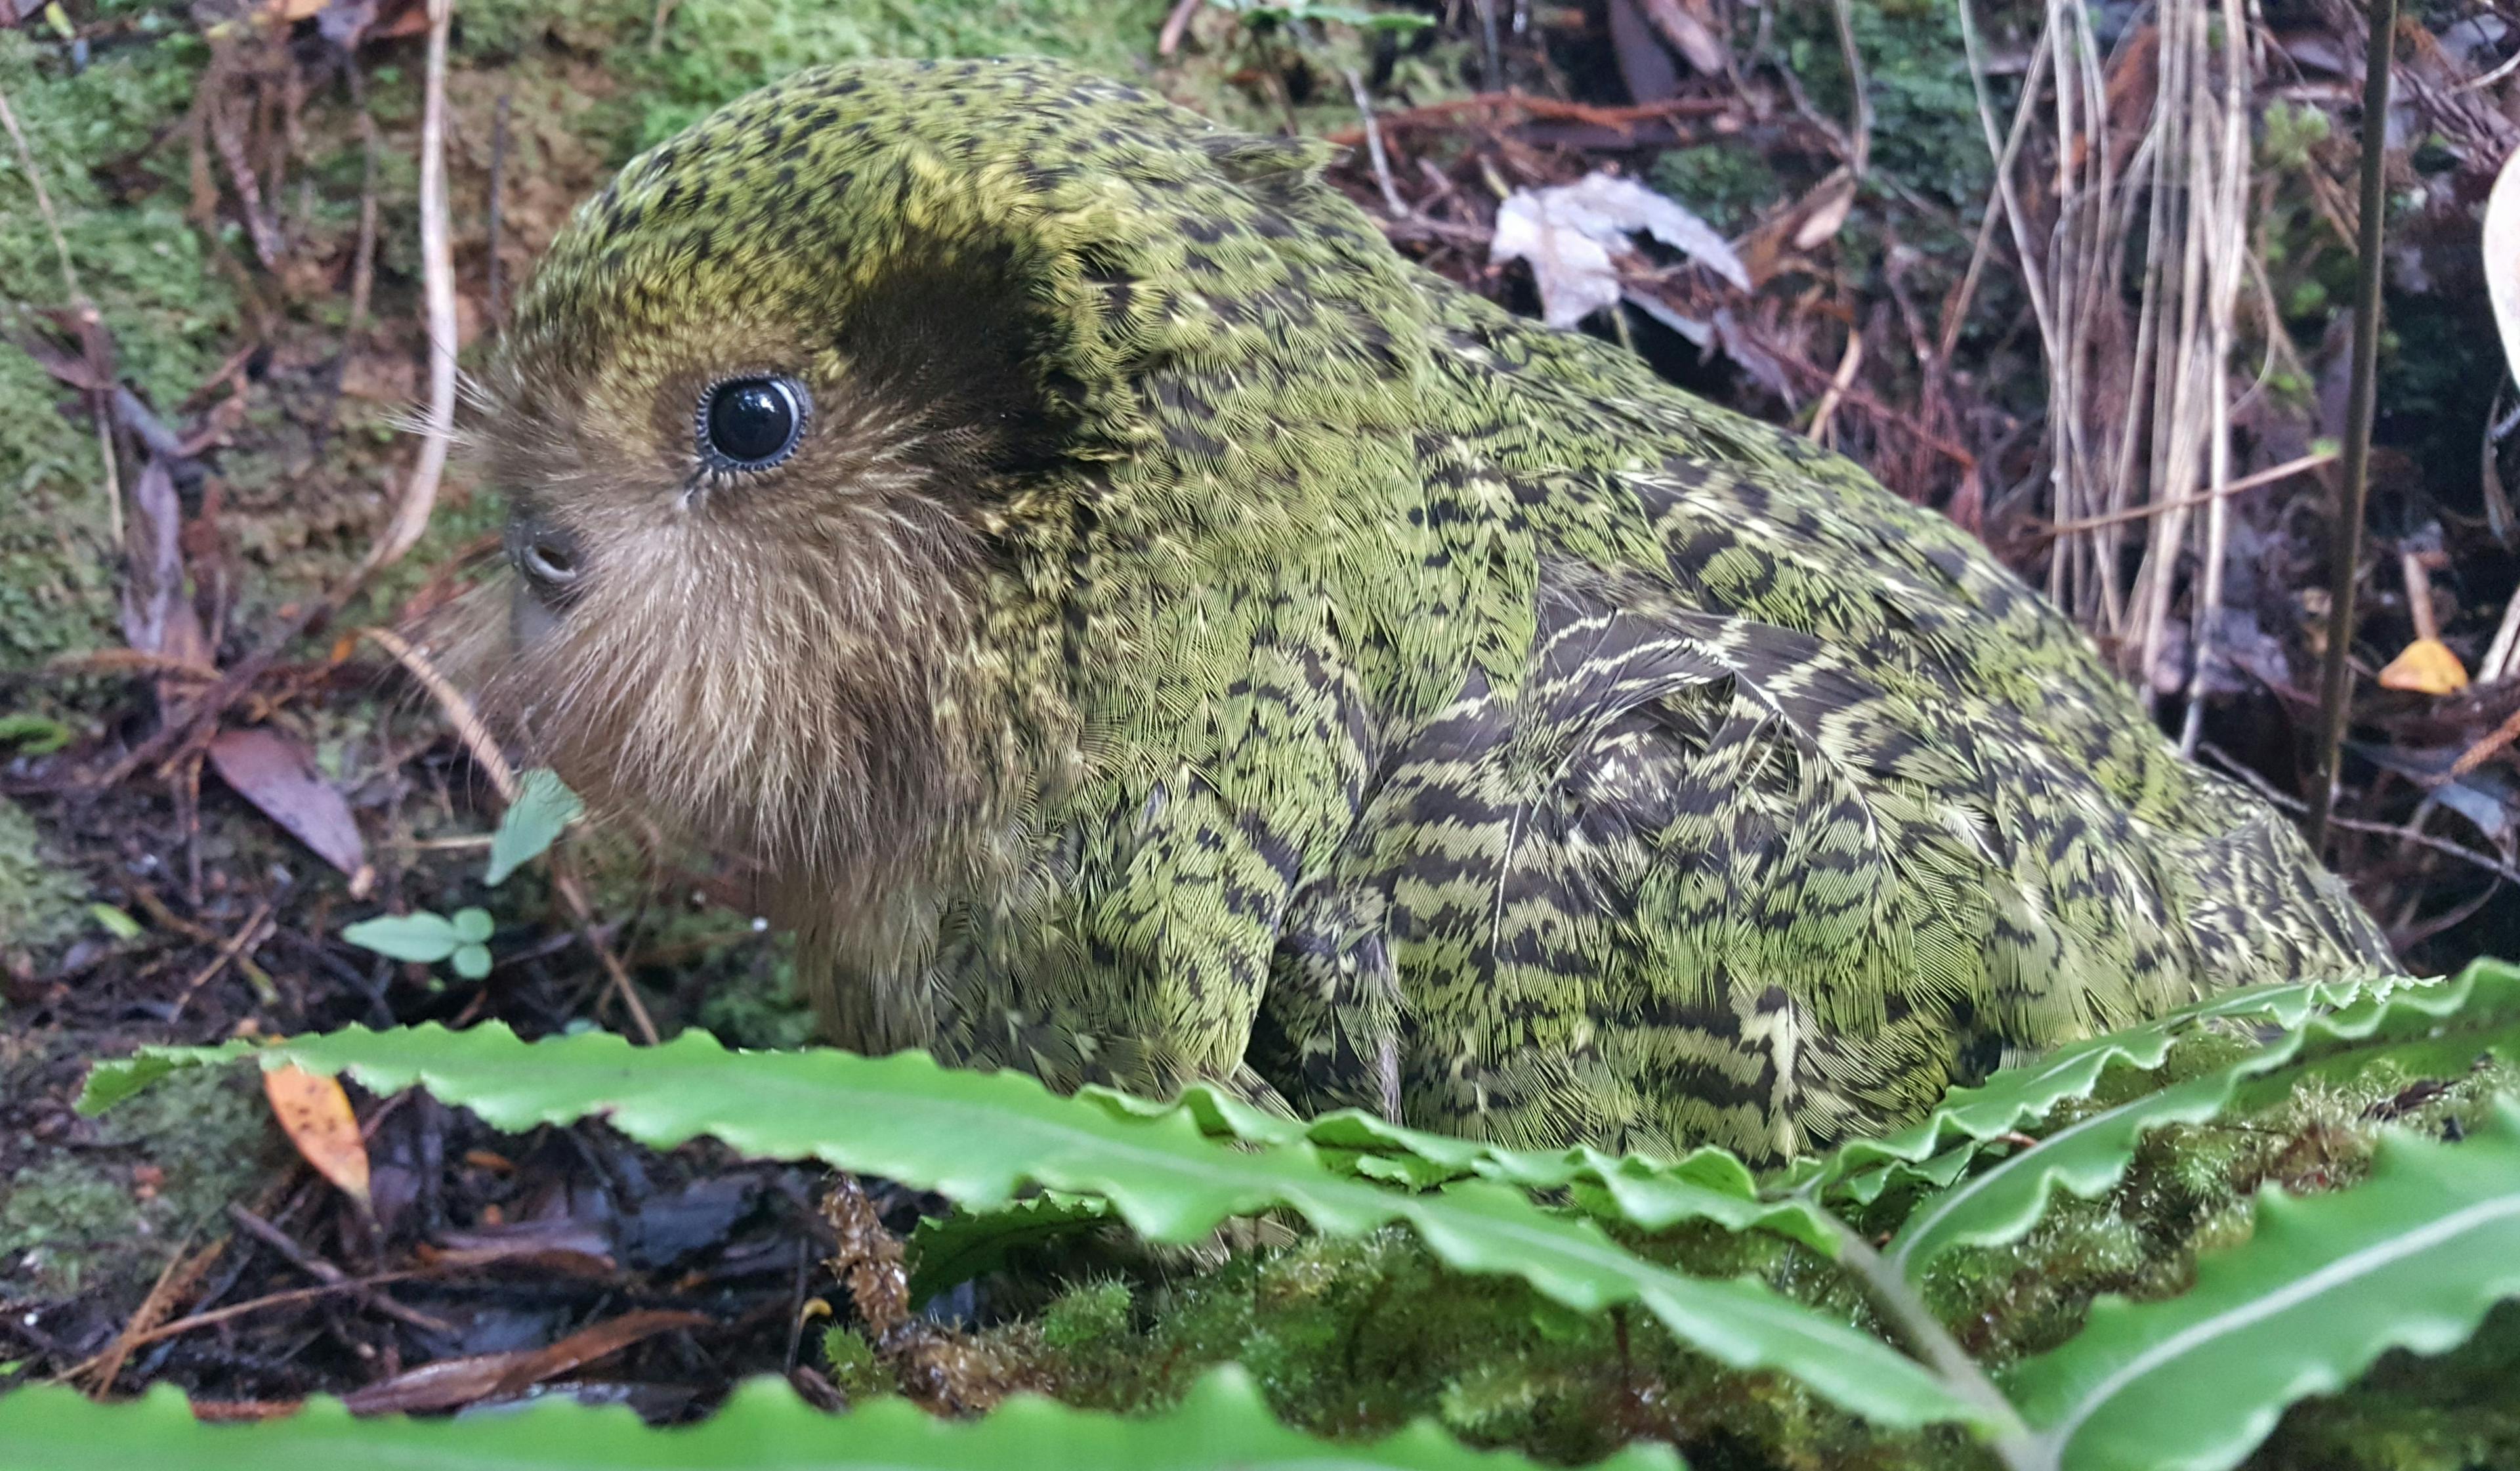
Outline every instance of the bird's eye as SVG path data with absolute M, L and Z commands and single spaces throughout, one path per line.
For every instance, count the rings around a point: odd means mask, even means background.
M 732 379 L 713 386 L 703 399 L 698 414 L 698 436 L 704 455 L 722 469 L 761 470 L 775 465 L 791 455 L 800 437 L 811 405 L 803 385 L 790 377 L 780 376 Z

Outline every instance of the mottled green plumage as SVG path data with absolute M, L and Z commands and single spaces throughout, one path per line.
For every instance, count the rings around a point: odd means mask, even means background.
M 1805 441 L 1681 394 L 1618 349 L 1516 318 L 1407 262 L 1318 172 L 1314 147 L 1229 133 L 1141 92 L 1037 62 L 821 69 L 745 99 L 631 165 L 553 248 L 492 377 L 491 441 L 526 538 L 558 527 L 584 546 L 584 585 L 526 602 L 501 703 L 604 803 L 655 811 L 768 862 L 840 1039 L 1157 1090 L 1204 1075 L 1312 1110 L 1348 1103 L 1500 1140 L 1790 1152 L 1906 1116 L 2004 1054 L 2115 1026 L 2215 987 L 2384 964 L 2379 934 L 2272 811 L 2172 753 L 2075 628 L 1958 530 Z M 753 476 L 708 470 L 692 446 L 694 404 L 717 377 L 793 371 L 811 386 L 816 417 L 795 462 Z

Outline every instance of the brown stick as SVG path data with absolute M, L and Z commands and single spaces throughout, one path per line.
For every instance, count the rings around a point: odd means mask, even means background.
M 2352 696 L 2349 656 L 2368 486 L 2368 457 L 2375 411 L 2376 356 L 2380 328 L 2385 183 L 2386 129 L 2398 0 L 2371 0 L 2361 127 L 2362 153 L 2358 232 L 2358 278 L 2344 464 L 2331 550 L 2330 621 L 2321 681 L 2322 725 L 2307 825 L 2312 851 L 2323 852 L 2340 775 L 2340 756 Z
M 1160 57 L 1169 58 L 1176 53 L 1192 19 L 1205 0 L 1177 0 L 1160 29 L 1156 46 L 1156 54 Z
M 2321 453 L 2305 456 L 2239 478 L 2216 491 L 2209 491 L 2172 501 L 2156 502 L 2101 516 L 2049 525 L 2038 534 L 2045 536 L 2070 534 L 2146 519 L 2174 508 L 2193 508 L 2222 497 L 2256 488 L 2333 462 L 2335 455 Z
M 1386 131 L 1410 127 L 1454 125 L 1464 116 L 1518 111 L 1541 119 L 1571 121 L 1625 130 L 1636 123 L 1674 117 L 1699 117 L 1725 115 L 1737 105 L 1731 100 L 1711 98 L 1676 98 L 1657 103 L 1611 107 L 1596 106 L 1513 93 L 1479 93 L 1469 97 L 1447 100 L 1379 115 L 1378 125 Z M 1347 147 L 1364 140 L 1362 126 L 1326 133 L 1327 140 Z
M 2450 773 L 2454 777 L 2463 776 L 2476 769 L 2496 754 L 2520 738 L 2520 710 L 2516 710 L 2498 728 L 2462 753 L 2452 763 Z
M 242 927 L 224 942 L 211 960 L 190 980 L 178 996 L 168 1020 L 170 1024 L 181 1017 L 196 993 L 208 982 L 260 941 L 273 909 L 273 903 L 266 899 L 256 907 Z

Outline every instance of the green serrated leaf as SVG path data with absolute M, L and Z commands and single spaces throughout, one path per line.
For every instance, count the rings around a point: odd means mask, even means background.
M 2269 1049 L 2181 1083 L 2092 1114 L 2002 1160 L 1920 1205 L 1910 1216 L 1884 1255 L 1893 1269 L 1912 1276 L 1946 1250 L 1962 1245 L 1988 1245 L 2016 1239 L 2034 1226 L 2059 1188 L 2087 1200 L 2104 1193 L 2124 1174 L 2144 1132 L 2172 1123 L 2198 1123 L 2216 1117 L 2227 1106 L 2242 1079 L 2278 1068 L 2298 1051 L 2302 1035 L 2295 1032 Z
M 705 1133 L 754 1157 L 818 1160 L 984 1207 L 1009 1200 L 1026 1185 L 1105 1196 L 1130 1227 L 1158 1242 L 1193 1242 L 1228 1218 L 1285 1208 L 1329 1235 L 1359 1235 L 1389 1222 L 1407 1222 L 1434 1254 L 1459 1270 L 1518 1276 L 1541 1294 L 1583 1312 L 1640 1303 L 1686 1344 L 1734 1368 L 1786 1368 L 1821 1398 L 1888 1426 L 1985 1421 L 1985 1413 L 1879 1340 L 1752 1282 L 1697 1279 L 1624 1252 L 1591 1221 L 1546 1212 L 1516 1188 L 1475 1179 L 1433 1194 L 1400 1193 L 1331 1170 L 1310 1140 L 1238 1148 L 1208 1138 L 1190 1104 L 1120 1111 L 1095 1100 L 1056 1096 L 1024 1074 L 953 1071 L 915 1051 L 869 1059 L 831 1050 L 734 1054 L 700 1031 L 656 1047 L 635 1048 L 616 1034 L 594 1033 L 524 1044 L 504 1028 L 485 1024 L 458 1034 L 433 1026 L 380 1033 L 361 1028 L 276 1044 L 255 1054 L 263 1064 L 352 1075 L 378 1092 L 419 1084 L 508 1131 L 600 1116 L 634 1140 L 664 1149 Z M 155 1050 L 158 1056 L 207 1064 L 242 1054 L 230 1047 Z M 90 1087 L 127 1093 L 112 1064 L 102 1064 Z
M 492 969 L 492 955 L 486 947 L 478 943 L 466 943 L 456 948 L 451 957 L 452 968 L 460 978 L 471 981 L 478 981 L 487 977 Z
M 1385 1154 L 1325 1147 L 1320 1150 L 1321 1157 L 1330 1168 L 1383 1183 L 1415 1190 L 1435 1188 L 1464 1176 L 1463 1172 L 1411 1154 Z
M 958 1422 L 934 1417 L 902 1400 L 881 1400 L 837 1416 L 814 1410 L 784 1384 L 762 1379 L 740 1386 L 724 1408 L 697 1426 L 650 1430 L 627 1408 L 548 1402 L 516 1412 L 449 1419 L 353 1418 L 337 1401 L 321 1400 L 285 1418 L 248 1426 L 202 1424 L 171 1388 L 161 1387 L 136 1402 L 99 1405 L 67 1389 L 33 1388 L 0 1399 L 0 1440 L 9 1465 L 56 1471 L 122 1471 L 178 1465 L 189 1471 L 260 1471 L 272 1465 L 351 1465 L 407 1471 L 460 1466 L 472 1471 L 745 1471 L 776 1465 L 832 1471 L 988 1471 L 1016 1464 L 1034 1471 L 1520 1471 L 1534 1463 L 1514 1453 L 1468 1449 L 1424 1421 L 1378 1443 L 1343 1446 L 1280 1426 L 1243 1371 L 1229 1366 L 1203 1379 L 1175 1410 L 1140 1420 L 1074 1408 L 1033 1396 L 1015 1398 L 982 1419 Z M 1660 1447 L 1635 1448 L 1599 1464 L 1606 1471 L 1679 1471 L 1679 1460 Z
M 1556 1151 L 1513 1149 L 1407 1127 L 1362 1110 L 1342 1110 L 1304 1124 L 1267 1113 L 1205 1085 L 1193 1085 L 1182 1100 L 1209 1133 L 1252 1143 L 1312 1142 L 1348 1172 L 1420 1188 L 1472 1173 L 1531 1191 L 1575 1187 L 1577 1202 L 1591 1213 L 1652 1231 L 1696 1218 L 1736 1230 L 1769 1229 L 1834 1257 L 1838 1239 L 1813 1207 L 1804 1202 L 1763 1203 L 1749 1168 L 1721 1148 L 1701 1147 L 1679 1161 L 1639 1155 L 1617 1156 L 1584 1146 Z M 1099 1103 L 1130 1118 L 1160 1107 L 1106 1090 L 1088 1090 Z
M 194 1060 L 154 1055 L 145 1049 L 127 1058 L 101 1062 L 93 1067 L 75 1110 L 90 1117 L 108 1110 L 179 1069 L 194 1065 Z
M 914 1304 L 1001 1267 L 1011 1252 L 1093 1228 L 1114 1218 L 1109 1202 L 1098 1196 L 1045 1190 L 1041 1195 L 991 1211 L 958 1211 L 943 1218 L 922 1218 L 906 1241 L 911 1261 L 910 1296 Z
M 2389 1006 L 2371 1017 L 2367 1027 L 2352 1025 L 2342 1014 L 2332 1026 L 2316 1029 L 2296 1067 L 2300 1074 L 2335 1080 L 2352 1076 L 2385 1060 L 2411 1076 L 2456 1077 L 2489 1051 L 2509 1060 L 2520 1060 L 2520 968 L 2499 960 L 2475 961 L 2451 984 L 2400 988 Z
M 382 916 L 346 926 L 341 935 L 346 942 L 398 960 L 430 964 L 448 958 L 466 939 L 446 917 L 425 910 L 401 916 Z
M 2453 1145 L 2399 1134 L 2383 1136 L 2368 1180 L 2348 1191 L 2300 1199 L 2272 1190 L 2259 1197 L 2249 1241 L 2199 1261 L 2195 1287 L 2180 1297 L 2144 1304 L 2103 1297 L 2080 1336 L 2014 1368 L 2006 1386 L 2037 1434 L 2044 1463 L 2067 1471 L 2225 1471 L 2246 1457 L 2295 1401 L 2342 1388 L 2390 1348 L 2439 1354 L 2466 1340 L 2496 1302 L 2520 1294 L 2520 1102 L 2505 1101 L 2468 1141 Z
M 2336 1008 L 2414 983 L 2392 977 L 2361 982 L 2280 984 L 2231 989 L 2145 1024 L 2061 1047 L 2028 1063 L 1997 1072 L 1981 1087 L 1953 1089 L 1947 1101 L 1922 1122 L 1882 1138 L 1853 1141 L 1836 1151 L 1813 1179 L 1827 1187 L 1882 1165 L 1916 1165 L 1960 1146 L 1995 1138 L 2044 1118 L 2061 1101 L 2087 1096 L 2113 1067 L 2160 1068 L 2179 1034 L 2208 1021 L 2253 1019 L 2289 1031 L 2316 1011 Z
M 1936 1189 L 1948 1188 L 1987 1147 L 1984 1141 L 1968 1140 L 1917 1165 L 1899 1160 L 1869 1169 L 1844 1180 L 1841 1187 L 1847 1197 L 1862 1205 L 1873 1205 L 1888 1188 L 1900 1184 L 1919 1184 Z
M 496 887 L 519 867 L 548 850 L 568 824 L 584 813 L 584 803 L 550 768 L 534 768 L 520 776 L 518 797 L 506 810 L 493 836 L 484 882 Z
M 1798 1201 L 1764 1203 L 1753 1195 L 1708 1184 L 1669 1171 L 1624 1163 L 1619 1167 L 1586 1171 L 1572 1181 L 1579 1205 L 1645 1230 L 1660 1230 L 1687 1220 L 1706 1220 L 1735 1231 L 1763 1228 L 1802 1243 L 1826 1258 L 1838 1255 L 1838 1235 L 1817 1209 Z
M 2199 1123 L 2222 1114 L 2248 1082 L 2296 1065 L 2334 1072 L 2360 1070 L 2378 1057 L 2419 1047 L 2456 1074 L 2487 1049 L 2520 1054 L 2520 969 L 2480 963 L 2452 981 L 2409 985 L 2364 994 L 2332 1015 L 2313 1015 L 2260 1051 L 2167 1089 L 2101 1110 L 1983 1170 L 1912 1211 L 1885 1255 L 1893 1267 L 1912 1276 L 1945 1250 L 1961 1245 L 1992 1245 L 2015 1239 L 2032 1229 L 2057 1189 L 2088 1199 L 2111 1189 L 2131 1165 L 2139 1139 L 2149 1129 L 2176 1123 Z
M 459 941 L 473 943 L 484 942 L 493 935 L 495 927 L 492 918 L 486 910 L 476 906 L 469 906 L 456 910 L 448 919 Z

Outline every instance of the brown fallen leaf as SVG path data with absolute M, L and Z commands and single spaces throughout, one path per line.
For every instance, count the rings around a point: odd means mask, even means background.
M 453 1407 L 490 1400 L 513 1398 L 543 1381 L 573 1370 L 663 1332 L 710 1325 L 713 1320 L 702 1313 L 662 1310 L 633 1311 L 575 1332 L 542 1349 L 472 1356 L 426 1364 L 345 1395 L 342 1402 L 356 1414 L 405 1413 Z
M 334 1079 L 291 1066 L 269 1070 L 262 1074 L 266 1097 L 285 1131 L 305 1162 L 365 1208 L 371 1207 L 370 1163 L 357 1121 L 344 1091 Z
M 318 772 L 311 755 L 298 741 L 267 726 L 224 731 L 208 746 L 209 758 L 221 779 L 330 864 L 356 880 L 366 866 L 363 841 L 344 798 Z
M 2378 672 L 2377 681 L 2383 688 L 2431 695 L 2446 695 L 2465 687 L 2470 680 L 2457 656 L 2436 638 L 2417 638 L 2407 646 L 2396 659 Z
M 1609 0 L 1607 14 L 1608 29 L 1617 66 L 1632 102 L 1642 104 L 1666 101 L 1677 94 L 1679 72 L 1663 40 L 1656 37 L 1637 0 Z

